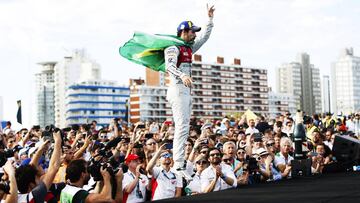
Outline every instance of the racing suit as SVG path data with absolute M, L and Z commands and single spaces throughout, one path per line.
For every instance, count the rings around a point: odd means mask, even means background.
M 213 25 L 212 17 L 210 17 L 205 29 L 205 31 L 201 32 L 200 36 L 195 38 L 194 43 L 190 47 L 184 46 L 176 47 L 178 46 L 170 46 L 164 50 L 166 71 L 169 73 L 170 78 L 170 82 L 167 94 L 167 99 L 172 108 L 173 118 L 175 125 L 175 130 L 173 144 L 173 152 L 174 168 L 177 169 L 185 166 L 185 143 L 189 135 L 191 110 L 191 89 L 183 84 L 181 77 L 185 75 L 191 76 L 191 71 L 192 53 L 195 53 L 209 38 Z

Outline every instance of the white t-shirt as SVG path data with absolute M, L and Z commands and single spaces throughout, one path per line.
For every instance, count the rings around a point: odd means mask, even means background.
M 167 172 L 164 168 L 160 166 L 161 167 L 154 167 L 153 170 L 153 174 L 154 182 L 152 186 L 153 194 L 152 200 L 159 200 L 169 198 L 174 198 L 175 196 L 176 188 L 182 188 L 183 185 L 181 177 L 176 175 L 173 168 L 172 168 Z
M 220 176 L 218 179 L 216 183 L 213 191 L 217 191 L 226 189 L 234 187 L 238 186 L 237 185 L 237 183 L 235 175 L 231 167 L 231 166 L 221 163 L 220 164 L 222 172 L 224 175 L 225 176 L 233 179 L 234 181 L 233 185 L 228 185 Z M 201 187 L 201 191 L 204 192 L 206 188 L 216 177 L 215 170 L 213 166 L 211 164 L 209 167 L 204 170 L 201 174 L 200 179 Z
M 145 175 L 141 174 L 140 175 L 138 183 L 135 187 L 131 193 L 125 193 L 124 189 L 132 182 L 134 181 L 135 177 L 135 175 L 130 171 L 129 171 L 125 173 L 123 178 L 122 183 L 124 199 L 126 203 L 137 202 L 144 202 L 146 199 L 146 188 L 149 183 L 149 181 L 147 177 Z M 141 192 L 141 196 L 137 194 L 139 190 Z M 142 195 L 142 199 L 141 197 Z
M 191 191 L 191 193 L 197 192 L 195 193 L 201 193 L 201 187 L 200 176 L 197 172 L 193 177 L 192 181 L 188 184 L 186 188 L 190 189 Z
M 259 130 L 254 127 L 255 128 L 248 127 L 245 132 L 245 136 L 246 135 L 250 134 L 251 135 L 255 133 L 259 133 Z
M 274 163 L 274 165 L 277 166 L 280 164 L 285 165 L 290 165 L 291 161 L 295 159 L 291 156 L 289 154 L 287 160 L 280 151 L 279 154 L 278 152 L 275 156 Z

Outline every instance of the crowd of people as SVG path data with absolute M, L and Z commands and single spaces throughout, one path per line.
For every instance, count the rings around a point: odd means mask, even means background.
M 291 178 L 291 173 L 294 148 L 293 142 L 295 121 L 294 116 L 287 112 L 271 120 L 261 116 L 255 119 L 242 116 L 241 118 L 227 117 L 220 120 L 210 120 L 191 118 L 189 136 L 184 147 L 186 162 L 186 174 L 180 175 L 173 167 L 173 156 L 172 152 L 174 132 L 174 123 L 167 121 L 160 123 L 148 121 L 129 124 L 119 119 L 113 119 L 108 126 L 98 126 L 96 120 L 89 124 L 75 125 L 65 128 L 59 129 L 51 125 L 46 127 L 34 126 L 28 129 L 12 130 L 10 121 L 2 131 L 0 138 L 0 164 L 1 168 L 0 197 L 3 202 L 61 202 L 65 203 L 78 202 L 139 202 L 165 199 L 189 195 L 194 195 L 265 182 Z M 331 155 L 335 136 L 349 135 L 358 138 L 360 137 L 360 114 L 338 117 L 329 113 L 324 115 L 304 116 L 303 123 L 307 139 L 306 145 L 308 158 L 312 160 L 311 173 L 321 173 L 325 165 L 337 160 Z

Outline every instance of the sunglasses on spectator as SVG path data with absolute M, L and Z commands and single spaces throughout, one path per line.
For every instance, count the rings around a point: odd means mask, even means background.
M 200 160 L 196 162 L 196 164 L 203 165 L 207 164 L 208 162 L 205 160 Z
M 266 146 L 269 147 L 274 146 L 275 143 L 267 143 Z
M 154 142 L 150 142 L 152 143 L 148 143 L 147 145 L 156 145 L 156 143 Z
M 202 154 L 207 154 L 208 152 L 208 150 L 204 150 L 204 151 L 199 152 Z
M 214 153 L 209 155 L 211 156 L 214 157 L 212 156 L 216 156 L 220 157 L 221 156 L 220 153 Z
M 168 153 L 163 154 L 161 157 L 166 158 L 171 158 L 172 156 L 172 154 Z
M 245 154 L 245 151 L 238 151 L 237 154 Z
M 231 159 L 222 159 L 223 162 L 231 162 Z

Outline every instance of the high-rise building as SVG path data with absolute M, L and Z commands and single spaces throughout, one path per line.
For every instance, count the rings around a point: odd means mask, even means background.
M 330 79 L 328 75 L 324 75 L 322 79 L 322 100 L 323 98 L 322 107 L 322 111 L 325 112 L 331 112 L 331 98 L 330 93 L 331 95 L 330 86 Z
M 282 64 L 276 71 L 276 92 L 279 93 L 284 93 L 293 95 L 295 99 L 295 106 L 297 109 L 301 109 L 301 97 L 302 93 L 301 88 L 301 64 L 295 62 L 291 62 L 291 63 Z
M 285 93 L 294 94 L 296 101 L 296 107 L 304 111 L 308 114 L 321 113 L 321 99 L 320 76 L 319 69 L 314 67 L 314 65 L 310 63 L 310 56 L 306 53 L 301 53 L 297 55 L 297 62 L 293 62 L 286 64 L 284 64 L 277 68 L 276 81 L 277 92 L 281 93 Z
M 100 68 L 99 64 L 92 60 L 86 55 L 85 50 L 75 50 L 72 56 L 66 57 L 55 65 L 55 120 L 55 125 L 59 127 L 66 127 L 66 99 L 65 95 L 68 87 L 76 83 L 89 80 L 97 80 L 101 78 Z
M 341 112 L 347 114 L 356 112 L 360 112 L 360 57 L 354 56 L 353 48 L 347 48 L 342 51 L 337 61 L 332 64 L 331 80 L 332 88 L 332 98 L 334 98 L 332 101 L 332 109 L 336 114 Z
M 297 111 L 296 104 L 295 96 L 293 94 L 281 93 L 269 92 L 269 116 L 270 118 L 274 118 L 278 115 L 280 114 L 284 114 L 287 110 L 288 111 L 293 115 L 295 115 L 296 111 Z
M 95 80 L 88 80 L 72 85 L 67 89 L 66 98 L 66 125 L 88 123 L 93 120 L 97 121 L 98 125 L 109 125 L 113 118 L 119 118 L 126 119 L 126 114 L 128 114 L 126 106 L 129 99 L 130 93 L 129 87 L 122 87 L 117 85 L 115 81 Z
M 48 125 L 55 124 L 55 114 L 54 103 L 55 105 L 54 97 L 55 93 L 54 86 L 54 67 L 56 64 L 56 62 L 42 62 L 38 63 L 41 67 L 41 71 L 35 74 L 36 92 L 36 96 L 37 118 L 37 124 L 43 127 Z

